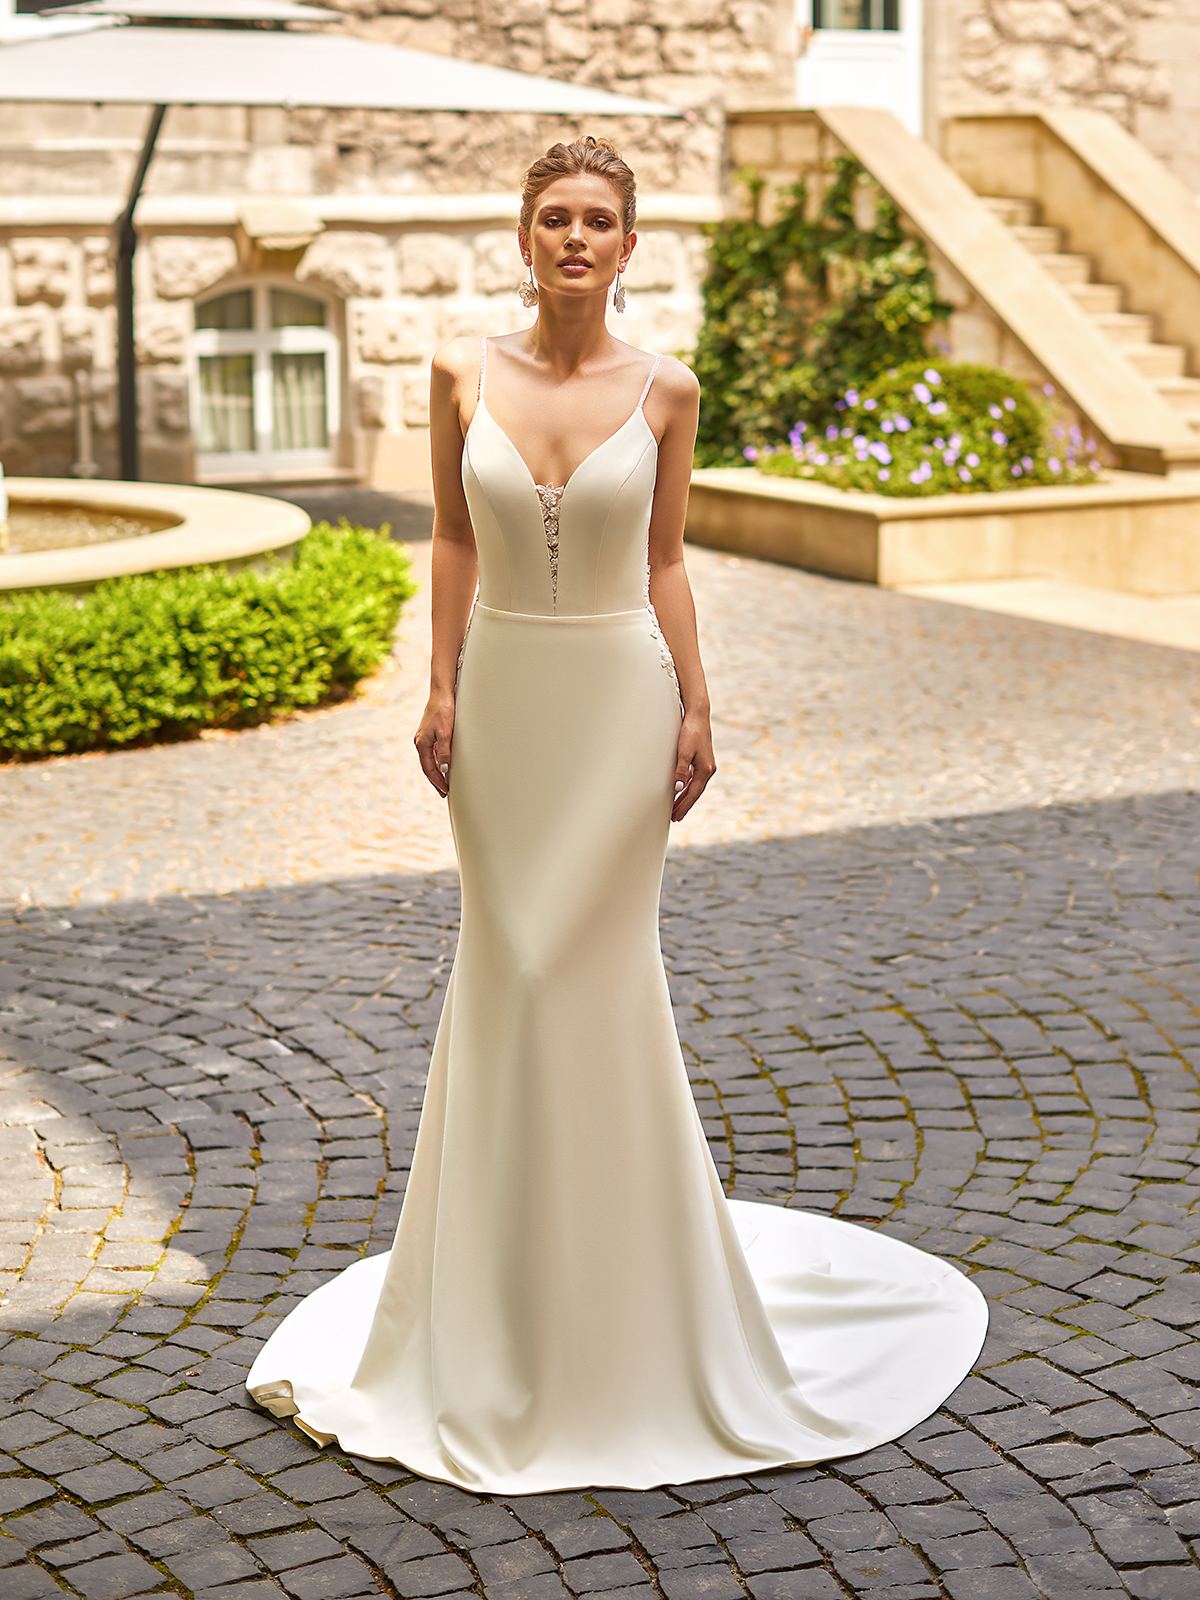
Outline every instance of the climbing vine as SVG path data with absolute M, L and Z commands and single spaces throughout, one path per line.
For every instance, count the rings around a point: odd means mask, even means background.
M 749 217 L 713 225 L 709 230 L 709 267 L 703 290 L 704 317 L 692 363 L 703 389 L 697 465 L 743 464 L 745 449 L 776 444 L 802 418 L 813 428 L 833 422 L 836 402 L 853 384 L 863 385 L 884 370 L 924 356 L 929 327 L 951 311 L 937 296 L 934 274 L 923 243 L 904 232 L 896 205 L 878 191 L 855 158 L 840 157 L 815 216 L 807 217 L 807 190 L 802 183 L 781 192 L 774 221 L 761 221 L 764 180 L 752 172 L 740 176 L 751 202 Z

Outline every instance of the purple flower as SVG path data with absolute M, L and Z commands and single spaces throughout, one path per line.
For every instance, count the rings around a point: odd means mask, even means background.
M 896 425 L 890 420 L 884 420 L 881 424 L 881 430 L 885 433 L 890 433 L 894 431 Z
M 892 456 L 886 444 L 881 441 L 876 441 L 869 446 L 869 453 L 874 456 L 876 460 L 884 464 L 889 464 L 892 460 Z
M 745 459 L 752 462 L 758 460 L 759 452 L 755 447 L 749 445 L 744 448 L 743 453 Z
M 846 392 L 845 399 L 848 406 L 853 407 L 857 406 L 859 397 L 858 391 L 852 387 Z
M 1007 444 L 1007 436 L 998 429 L 992 431 L 991 438 L 994 443 L 1001 446 Z
M 886 480 L 890 479 L 890 472 L 888 468 L 883 467 L 879 469 L 878 476 L 879 480 Z
M 925 370 L 923 376 L 926 382 L 930 384 L 938 384 L 942 381 L 939 373 L 934 369 L 930 368 Z
M 1072 443 L 1079 447 L 1083 442 L 1082 432 L 1077 425 L 1072 425 L 1069 431 L 1069 437 Z
M 904 432 L 908 431 L 911 426 L 910 420 L 903 416 L 897 415 L 895 418 L 895 426 L 899 431 Z
M 919 401 L 924 404 L 928 404 L 932 398 L 931 392 L 925 383 L 919 382 L 913 385 L 912 392 Z
M 977 454 L 970 452 L 965 458 L 967 465 L 972 468 L 976 468 L 980 465 L 980 460 Z
M 987 408 L 989 414 L 993 419 L 998 421 L 1002 419 L 1003 414 L 999 406 L 991 402 Z
M 867 445 L 867 441 L 864 435 L 860 434 L 854 436 L 852 443 L 856 449 L 864 449 Z
M 959 477 L 964 482 L 968 482 L 972 481 L 972 474 L 965 466 L 959 468 Z
M 1051 456 L 1047 463 L 1049 470 L 1053 473 L 1058 474 L 1061 470 L 1061 464 L 1057 458 Z
M 1006 397 L 1003 403 L 1005 410 L 1012 412 L 1016 407 L 1016 403 L 1014 399 L 1010 397 Z
M 944 413 L 948 410 L 947 403 L 943 400 L 938 400 L 929 404 L 928 411 L 931 416 L 936 416 Z
M 1019 463 L 1013 463 L 1011 470 L 1013 476 L 1018 478 L 1023 475 L 1023 469 Z
M 947 447 L 947 442 L 943 439 L 938 438 L 933 441 L 934 448 L 940 450 L 945 450 Z
M 956 433 L 951 436 L 949 443 L 949 447 L 957 451 L 961 450 L 963 442 L 961 435 Z
M 813 457 L 814 464 L 825 465 L 829 463 L 829 455 L 825 452 L 821 451 L 817 451 Z
M 836 425 L 830 424 L 825 431 L 825 437 L 829 440 L 835 440 L 838 436 L 838 429 Z
M 788 433 L 788 438 L 794 449 L 799 450 L 803 443 L 802 430 L 802 426 L 798 425 Z
M 1054 384 L 1047 384 L 1043 385 L 1043 393 L 1047 396 L 1053 396 L 1056 392 Z
M 1033 467 L 1033 462 L 1032 458 L 1026 455 L 1021 458 L 1021 465 L 1025 471 L 1030 471 Z
M 944 461 L 947 466 L 952 466 L 958 461 L 958 452 L 953 450 L 947 450 L 944 455 Z
M 877 408 L 877 401 L 872 398 L 867 398 L 863 403 L 863 408 L 869 411 Z
M 1089 468 L 1095 473 L 1099 473 L 1102 469 L 1102 463 L 1098 460 L 1092 460 L 1089 464 Z
M 1096 442 L 1093 440 L 1087 440 L 1084 448 L 1090 453 L 1094 452 L 1096 449 Z
M 914 484 L 918 484 L 924 481 L 924 475 L 920 468 L 909 473 L 909 479 Z
M 846 408 L 846 402 L 841 399 L 834 402 L 835 408 L 836 409 L 843 412 Z

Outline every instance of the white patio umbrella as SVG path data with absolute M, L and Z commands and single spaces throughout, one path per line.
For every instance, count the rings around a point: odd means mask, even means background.
M 0 102 L 150 105 L 150 119 L 122 213 L 114 225 L 117 248 L 117 354 L 122 478 L 139 478 L 133 311 L 134 214 L 166 109 L 171 105 L 223 105 L 505 112 L 569 115 L 679 117 L 681 108 L 480 64 L 371 42 L 319 28 L 340 14 L 284 0 L 96 0 L 45 15 L 91 29 L 52 37 L 0 34 Z

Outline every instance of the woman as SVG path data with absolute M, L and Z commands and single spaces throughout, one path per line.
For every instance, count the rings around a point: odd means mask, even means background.
M 677 361 L 653 359 L 610 335 L 604 316 L 635 246 L 633 174 L 609 144 L 591 139 L 553 147 L 526 175 L 518 236 L 539 318 L 532 329 L 493 340 L 457 340 L 437 353 L 431 385 L 435 501 L 431 694 L 415 741 L 426 777 L 449 802 L 462 879 L 462 931 L 434 1053 L 408 1190 L 393 1251 L 357 1264 L 304 1300 L 269 1340 L 247 1380 L 254 1397 L 320 1439 L 479 1491 L 510 1494 L 593 1486 L 648 1487 L 857 1453 L 898 1435 L 930 1413 L 967 1373 L 987 1320 L 979 1293 L 951 1267 L 867 1229 L 769 1206 L 726 1203 L 689 1093 L 659 949 L 656 916 L 668 831 L 698 801 L 715 770 L 708 702 L 681 542 L 699 399 L 695 377 Z

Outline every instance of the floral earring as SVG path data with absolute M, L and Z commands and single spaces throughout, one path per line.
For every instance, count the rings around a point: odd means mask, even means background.
M 529 280 L 521 284 L 518 291 L 522 305 L 527 309 L 536 306 L 539 300 L 539 292 L 532 273 L 532 263 L 530 258 L 527 262 L 529 269 Z
M 624 313 L 626 306 L 626 293 L 622 278 L 622 270 L 618 268 L 613 298 L 613 308 L 619 314 Z

